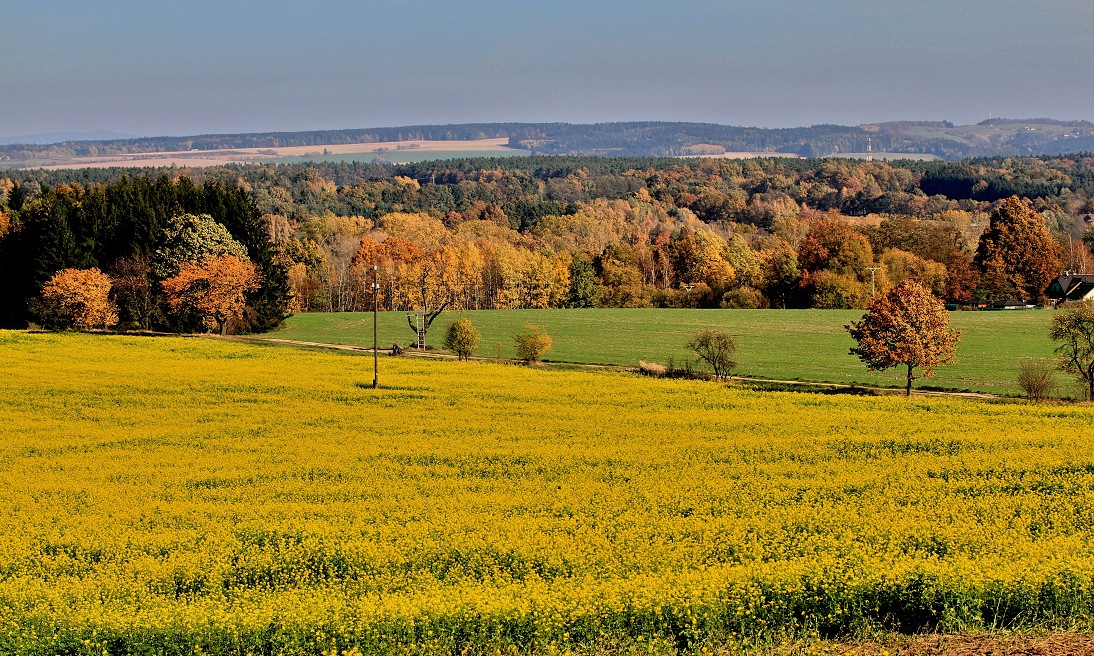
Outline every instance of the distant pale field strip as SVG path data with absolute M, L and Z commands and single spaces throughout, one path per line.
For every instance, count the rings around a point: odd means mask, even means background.
M 277 148 L 247 148 L 218 151 L 171 151 L 127 155 L 60 158 L 51 158 L 47 160 L 55 163 L 41 165 L 46 169 L 127 167 L 153 167 L 174 165 L 199 167 L 261 161 L 277 162 L 280 158 L 302 158 L 313 155 L 320 158 L 326 150 L 331 155 L 368 153 L 367 161 L 371 161 L 378 149 L 386 149 L 392 157 L 404 153 L 418 153 L 443 152 L 450 157 L 454 153 L 466 152 L 483 153 L 524 153 L 507 147 L 508 139 L 503 138 L 476 140 L 380 142 L 367 143 L 318 145 Z M 270 155 L 271 149 L 277 155 Z M 408 148 L 412 144 L 419 147 Z
M 918 161 L 930 161 L 943 159 L 933 154 L 911 153 L 899 153 L 877 152 L 870 154 L 864 152 L 860 153 L 848 152 L 850 153 L 837 153 L 831 157 L 854 159 L 866 159 L 872 155 L 873 159 L 881 161 L 911 160 Z M 680 155 L 679 158 L 694 159 L 743 159 L 766 158 L 792 158 L 805 159 L 800 155 L 793 153 L 771 152 L 724 152 L 726 153 L 710 154 Z
M 869 153 L 863 152 L 849 152 L 847 153 L 837 153 L 832 157 L 864 160 L 871 157 L 875 160 L 884 161 L 910 160 L 917 161 L 932 161 L 943 159 L 933 154 L 917 153 L 900 153 L 878 152 Z
M 692 154 L 679 156 L 680 158 L 693 159 L 739 159 L 762 158 L 801 158 L 800 155 L 793 153 L 771 152 L 723 152 L 725 153 L 707 154 Z
M 501 150 L 421 150 L 415 149 L 395 151 L 389 151 L 383 154 L 383 160 L 392 164 L 408 163 L 459 158 L 513 157 L 530 156 L 530 151 L 508 148 Z M 264 161 L 276 164 L 291 164 L 307 162 L 371 162 L 378 157 L 378 153 L 367 151 L 336 154 L 316 155 L 282 158 L 270 158 Z

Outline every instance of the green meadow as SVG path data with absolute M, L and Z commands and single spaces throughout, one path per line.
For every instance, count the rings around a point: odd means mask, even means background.
M 543 326 L 555 342 L 547 361 L 632 366 L 640 360 L 680 366 L 691 356 L 683 344 L 699 329 L 723 329 L 736 336 L 739 346 L 737 375 L 761 378 L 901 387 L 904 383 L 899 371 L 871 372 L 848 351 L 854 345 L 843 326 L 863 316 L 859 310 L 690 310 L 670 309 L 587 309 L 579 310 L 511 310 L 447 312 L 434 322 L 428 341 L 439 348 L 448 325 L 461 316 L 469 317 L 482 334 L 479 357 L 514 357 L 512 334 L 528 323 Z M 1051 359 L 1054 346 L 1048 336 L 1051 311 L 1023 311 L 1015 312 L 952 312 L 952 325 L 962 332 L 956 364 L 938 368 L 935 377 L 915 381 L 917 387 L 1014 395 L 1021 393 L 1015 382 L 1017 365 L 1025 358 Z M 311 313 L 292 316 L 283 329 L 266 337 L 345 345 L 372 346 L 372 315 L 367 313 Z M 389 348 L 394 341 L 406 346 L 415 339 L 403 312 L 380 313 L 380 346 Z M 1071 379 L 1058 374 L 1059 395 L 1075 395 Z

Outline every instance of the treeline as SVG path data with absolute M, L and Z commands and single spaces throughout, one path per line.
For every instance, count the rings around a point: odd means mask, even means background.
M 869 135 L 863 128 L 833 125 L 817 125 L 809 127 L 768 129 L 700 123 L 656 122 L 632 122 L 588 125 L 559 124 L 543 128 L 531 127 L 510 133 L 509 142 L 512 147 L 530 149 L 533 153 L 555 154 L 621 156 L 672 156 L 716 153 L 688 149 L 698 145 L 712 145 L 724 152 L 767 152 L 792 153 L 808 157 L 826 155 L 836 152 L 865 152 Z M 898 142 L 886 137 L 876 137 L 878 149 L 894 149 Z
M 431 203 L 412 209 L 449 210 L 462 202 L 459 195 L 489 170 L 509 177 L 505 200 L 535 196 L 557 201 L 625 198 L 643 186 L 656 194 L 660 171 L 687 182 L 688 189 L 720 188 L 728 192 L 742 191 L 761 200 L 786 197 L 815 209 L 834 209 L 849 215 L 891 212 L 922 216 L 926 197 L 935 205 L 957 206 L 954 202 L 982 209 L 989 203 L 1014 195 L 1036 200 L 1044 206 L 1077 216 L 1087 200 L 1094 197 L 1094 153 L 1080 153 L 1054 157 L 1005 157 L 969 159 L 960 162 L 924 161 L 870 162 L 842 159 L 805 159 L 759 158 L 747 160 L 682 160 L 674 158 L 558 156 L 454 159 L 404 164 L 321 162 L 298 164 L 166 169 L 173 175 L 184 175 L 196 181 L 215 180 L 230 183 L 241 181 L 258 193 L 277 187 L 291 192 L 291 212 L 315 213 L 329 209 L 337 214 L 378 215 L 392 210 L 397 201 L 355 204 L 348 188 L 408 176 L 429 189 L 422 198 Z M 165 169 L 87 168 L 59 170 L 11 170 L 0 172 L 0 184 L 22 183 L 27 193 L 59 183 L 99 184 L 135 174 L 157 175 Z M 319 198 L 301 183 L 310 177 L 326 180 L 343 191 L 335 197 Z M 576 176 L 583 181 L 579 186 L 565 183 Z M 748 220 L 738 216 L 722 216 L 728 220 Z M 679 191 L 679 184 L 666 191 Z M 457 205 L 447 202 L 450 194 Z M 447 186 L 451 194 L 438 189 Z
M 151 152 L 361 144 L 392 141 L 508 138 L 511 146 L 539 154 L 644 157 L 716 154 L 729 151 L 785 153 L 811 157 L 866 151 L 869 139 L 875 151 L 916 154 L 932 154 L 949 160 L 980 156 L 1054 154 L 1094 149 L 1094 124 L 1084 121 L 1054 121 L 1037 118 L 1021 124 L 994 119 L 989 125 L 1008 125 L 1005 131 L 988 135 L 955 127 L 948 122 L 910 121 L 858 126 L 820 125 L 790 128 L 762 128 L 679 122 L 627 122 L 588 124 L 548 123 L 491 123 L 407 126 L 380 128 L 140 138 L 93 141 L 72 141 L 48 145 L 0 145 L 0 154 L 16 165 L 46 158 L 147 153 Z
M 46 283 L 65 270 L 105 272 L 113 282 L 111 300 L 123 328 L 187 331 L 201 329 L 204 318 L 193 313 L 172 311 L 162 284 L 186 268 L 218 256 L 231 255 L 253 267 L 262 282 L 253 289 L 247 286 L 246 309 L 232 330 L 268 330 L 283 321 L 289 301 L 288 275 L 278 247 L 270 240 L 268 228 L 251 195 L 238 186 L 210 180 L 199 186 L 187 178 L 124 176 L 110 183 L 84 185 L 63 182 L 28 193 L 22 185 L 0 180 L 0 275 L 6 282 L 0 289 L 0 322 L 16 325 L 30 320 L 50 323 L 58 309 L 38 304 Z M 208 279 L 200 282 L 208 296 Z
M 957 305 L 1012 300 L 1037 302 L 1048 281 L 1063 269 L 1087 269 L 1087 221 L 1094 208 L 1094 156 L 939 163 L 890 163 L 843 160 L 705 160 L 550 157 L 455 160 L 404 165 L 340 164 L 245 166 L 171 171 L 172 178 L 125 177 L 122 170 L 19 171 L 0 179 L 0 193 L 12 226 L 4 247 L 48 254 L 57 250 L 44 239 L 44 217 L 123 214 L 136 226 L 149 207 L 157 207 L 136 246 L 130 234 L 96 233 L 89 242 L 73 227 L 63 243 L 122 243 L 100 253 L 97 246 L 80 246 L 88 255 L 21 260 L 21 296 L 31 299 L 52 268 L 82 263 L 103 266 L 126 252 L 152 252 L 155 234 L 173 213 L 208 213 L 238 236 L 239 228 L 216 207 L 225 193 L 250 227 L 243 245 L 266 244 L 263 266 L 285 271 L 292 311 L 337 311 L 371 309 L 373 273 L 381 287 L 378 303 L 385 309 L 460 308 L 674 306 L 687 307 L 860 307 L 874 294 L 911 277 Z M 26 249 L 11 242 L 36 235 L 38 245 Z M 179 201 L 195 194 L 198 189 L 215 200 Z

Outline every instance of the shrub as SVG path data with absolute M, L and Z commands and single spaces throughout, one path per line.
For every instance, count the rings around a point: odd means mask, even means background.
M 647 362 L 643 360 L 638 360 L 638 372 L 644 375 L 660 378 L 668 376 L 669 368 L 663 365 Z
M 459 360 L 467 361 L 478 349 L 481 339 L 481 335 L 468 318 L 461 318 L 449 326 L 444 341 L 445 348 L 456 353 Z
M 675 358 L 670 356 L 666 365 L 666 370 L 665 377 L 675 379 L 702 380 L 709 380 L 711 376 L 708 372 L 698 370 L 699 365 L 698 360 L 684 357 L 683 361 L 678 363 Z
M 1017 382 L 1030 401 L 1038 401 L 1048 398 L 1055 387 L 1055 382 L 1052 377 L 1054 366 L 1037 360 L 1025 360 L 1019 364 L 1017 374 Z
M 528 324 L 523 331 L 517 333 L 513 336 L 516 348 L 517 358 L 526 364 L 530 364 L 541 361 L 543 355 L 551 350 L 553 341 L 541 327 L 534 325 Z
M 727 292 L 723 296 L 721 302 L 721 307 L 727 309 L 759 309 L 767 306 L 766 300 L 760 291 L 748 286 L 743 286 Z

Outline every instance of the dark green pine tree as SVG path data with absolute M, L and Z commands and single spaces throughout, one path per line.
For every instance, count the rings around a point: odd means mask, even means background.
M 573 258 L 570 269 L 570 287 L 567 304 L 570 308 L 588 308 L 597 307 L 598 293 L 595 282 L 595 270 L 593 260 L 582 253 L 577 253 Z

